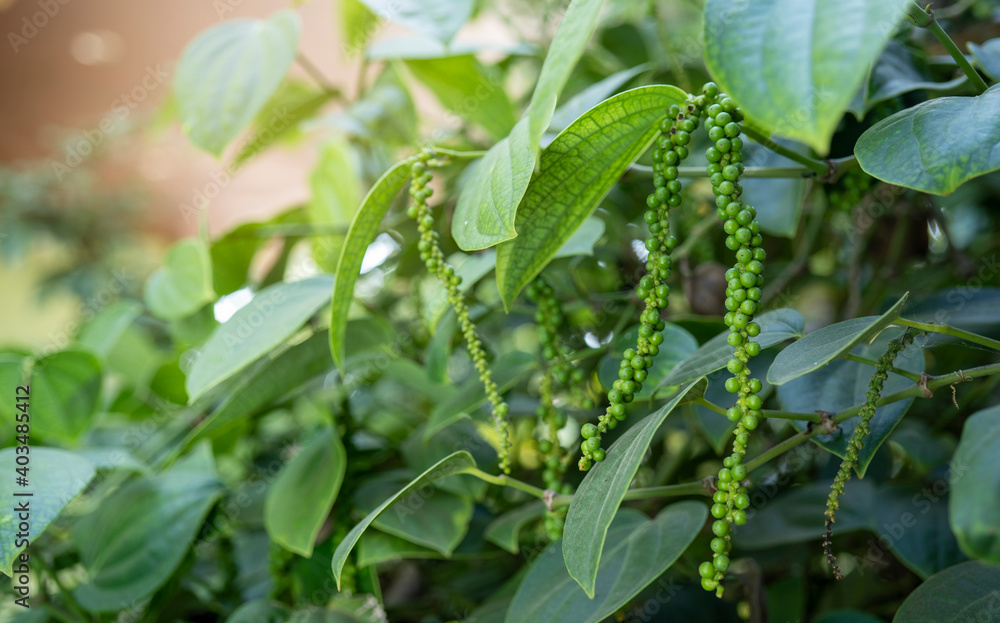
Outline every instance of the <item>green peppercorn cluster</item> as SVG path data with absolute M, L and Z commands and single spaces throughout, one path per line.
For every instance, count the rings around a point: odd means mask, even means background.
M 733 526 L 746 523 L 749 498 L 744 482 L 748 470 L 743 463 L 750 432 L 758 427 L 762 417 L 761 381 L 750 376 L 748 365 L 751 358 L 759 354 L 761 345 L 752 340 L 760 334 L 760 327 L 753 319 L 762 312 L 761 295 L 763 263 L 765 255 L 755 209 L 741 201 L 742 190 L 739 181 L 743 172 L 741 128 L 738 123 L 742 116 L 735 102 L 710 82 L 703 87 L 705 102 L 705 126 L 714 145 L 706 150 L 707 170 L 716 198 L 717 212 L 726 234 L 725 245 L 736 254 L 736 264 L 724 274 L 727 282 L 724 320 L 730 331 L 727 341 L 735 352 L 726 366 L 732 376 L 725 381 L 726 391 L 737 395 L 735 405 L 727 410 L 727 418 L 736 424 L 732 454 L 724 459 L 710 511 L 715 520 L 711 526 L 715 537 L 711 540 L 712 560 L 701 564 L 699 570 L 704 588 L 722 594 L 722 580 L 729 567 L 730 535 Z
M 644 309 L 640 316 L 639 334 L 636 347 L 624 350 L 617 379 L 608 393 L 608 408 L 596 424 L 588 423 L 582 427 L 582 456 L 579 461 L 579 468 L 585 472 L 596 462 L 605 460 L 606 452 L 601 445 L 601 434 L 612 429 L 628 415 L 626 406 L 641 389 L 662 343 L 665 324 L 661 317 L 661 311 L 667 307 L 670 291 L 667 281 L 671 267 L 670 251 L 677 245 L 677 238 L 670 234 L 670 209 L 681 205 L 682 199 L 678 166 L 689 154 L 688 144 L 700 121 L 700 98 L 691 97 L 683 106 L 673 104 L 660 122 L 659 131 L 652 154 L 654 190 L 647 198 L 647 208 L 643 216 L 650 234 L 644 243 L 648 253 L 646 265 L 647 274 L 642 277 L 636 290 L 637 297 L 644 301 Z
M 843 494 L 847 483 L 851 477 L 851 473 L 856 467 L 864 439 L 870 432 L 870 423 L 876 411 L 876 406 L 893 363 L 902 350 L 913 341 L 914 336 L 907 331 L 902 336 L 889 341 L 886 352 L 876 361 L 876 369 L 869 381 L 869 386 L 865 396 L 865 403 L 859 413 L 860 420 L 854 430 L 838 472 L 831 487 L 825 512 L 826 518 L 826 530 L 823 543 L 825 553 L 837 579 L 843 579 L 841 571 L 832 552 L 832 525 L 835 521 L 835 514 L 839 507 L 839 496 Z
M 428 165 L 434 163 L 436 155 L 433 150 L 426 149 L 411 159 L 411 184 L 410 189 L 411 203 L 407 214 L 417 221 L 420 234 L 418 246 L 420 257 L 429 272 L 437 277 L 445 287 L 449 303 L 455 311 L 470 354 L 491 405 L 500 445 L 500 468 L 505 473 L 510 473 L 510 450 L 511 444 L 508 419 L 509 407 L 500 395 L 492 375 L 484 347 L 469 316 L 469 309 L 460 290 L 461 277 L 455 273 L 454 268 L 446 262 L 439 243 L 439 234 L 434 230 L 435 220 L 427 201 L 434 192 L 428 185 L 433 176 Z
M 535 318 L 542 355 L 546 365 L 540 384 L 540 405 L 536 413 L 541 433 L 538 448 L 544 466 L 542 478 L 546 488 L 556 493 L 570 494 L 574 491 L 572 485 L 562 482 L 567 466 L 568 455 L 559 443 L 558 432 L 567 422 L 567 415 L 556 406 L 556 390 L 561 389 L 569 393 L 569 400 L 578 407 L 586 409 L 594 408 L 593 401 L 585 395 L 582 386 L 585 380 L 585 372 L 580 368 L 574 367 L 568 356 L 570 352 L 569 348 L 560 342 L 559 335 L 565 323 L 565 316 L 552 287 L 540 276 L 527 289 L 527 297 L 538 306 Z M 561 537 L 567 509 L 563 507 L 549 511 L 546 515 L 544 526 L 546 534 L 552 541 Z
M 828 187 L 827 199 L 832 210 L 848 213 L 857 205 L 858 205 L 871 188 L 874 182 L 872 177 L 859 168 L 848 170 L 835 186 Z

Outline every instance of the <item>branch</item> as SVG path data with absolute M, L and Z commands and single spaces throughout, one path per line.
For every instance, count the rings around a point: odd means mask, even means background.
M 907 19 L 915 26 L 929 30 L 955 60 L 959 66 L 975 87 L 979 93 L 986 92 L 988 86 L 966 57 L 935 18 L 934 12 L 925 10 L 915 3 L 908 8 Z

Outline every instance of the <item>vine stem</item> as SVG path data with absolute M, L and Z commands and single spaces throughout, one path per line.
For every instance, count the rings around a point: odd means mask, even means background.
M 296 60 L 309 76 L 326 92 L 336 98 L 342 98 L 342 92 L 337 87 L 333 86 L 312 62 L 301 53 L 296 56 Z
M 936 333 L 960 339 L 986 347 L 996 351 L 1000 351 L 1000 341 L 995 340 L 948 325 L 940 324 L 923 323 L 902 318 L 898 318 L 895 322 L 900 325 L 924 331 Z
M 910 387 L 882 397 L 875 403 L 877 407 L 909 398 L 928 397 L 925 388 L 930 391 L 976 378 L 1000 374 L 1000 362 L 938 376 L 932 376 L 923 384 L 916 383 Z M 709 495 L 712 489 L 707 485 L 710 478 L 673 485 L 634 489 L 627 491 L 624 500 L 632 500 L 692 495 Z M 783 440 L 745 463 L 748 472 L 758 468 L 813 437 L 826 433 L 824 426 L 812 426 Z M 474 467 L 465 472 L 492 484 L 515 488 L 543 500 L 552 494 L 544 490 L 505 475 L 493 476 Z M 764 417 L 791 416 L 787 419 L 802 419 L 813 422 L 813 414 L 764 411 Z M 833 418 L 833 422 L 838 424 L 858 414 L 865 405 L 862 404 L 840 412 Z M 550 498 L 552 509 L 569 505 L 574 495 L 559 494 Z M 817 422 L 821 416 L 815 415 Z
M 789 149 L 765 136 L 755 129 L 745 124 L 742 129 L 745 134 L 752 139 L 771 150 L 789 159 L 800 163 L 820 177 L 832 177 L 831 165 L 827 163 L 798 153 Z
M 942 27 L 936 19 L 933 11 L 927 11 L 915 3 L 909 6 L 907 13 L 907 19 L 915 26 L 926 29 L 937 39 L 953 58 L 969 79 L 979 93 L 985 92 L 989 87 L 956 44 Z
M 818 175 L 811 169 L 803 166 L 799 167 L 745 167 L 742 177 L 770 178 L 809 178 Z M 705 168 L 692 166 L 693 167 L 678 167 L 678 175 L 682 178 L 704 178 L 709 176 Z M 637 178 L 653 178 L 653 167 L 635 164 L 629 168 L 629 172 L 635 174 Z
M 849 353 L 842 356 L 843 359 L 857 362 L 874 367 L 877 367 L 877 361 L 872 359 Z M 909 371 L 900 369 L 894 366 L 890 366 L 888 369 L 889 372 L 902 376 L 914 382 L 918 382 L 920 379 L 920 375 Z

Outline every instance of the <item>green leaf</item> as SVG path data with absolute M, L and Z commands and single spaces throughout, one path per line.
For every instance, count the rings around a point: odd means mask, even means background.
M 949 568 L 931 577 L 909 595 L 896 613 L 892 623 L 964 623 L 976 621 L 995 622 L 1000 611 L 1000 595 L 996 590 L 1000 583 L 1000 568 L 975 561 L 970 561 Z
M 557 100 L 571 73 L 582 55 L 589 40 L 597 25 L 604 0 L 571 0 L 559 25 L 539 74 L 528 110 L 530 140 L 533 146 L 537 146 L 538 142 L 548 127 L 556 108 Z
M 556 253 L 585 221 L 626 170 L 648 146 L 659 131 L 658 123 L 670 106 L 684 101 L 686 94 L 675 87 L 659 85 L 637 88 L 612 97 L 586 112 L 553 140 L 541 154 L 540 171 L 531 181 L 517 210 L 516 221 L 517 237 L 500 245 L 497 258 L 498 287 L 507 310 L 524 286 L 540 273 Z
M 968 48 L 983 71 L 994 80 L 1000 80 L 1000 38 L 995 38 L 987 41 L 980 45 L 970 42 Z
M 208 512 L 223 491 L 215 475 L 210 447 L 206 443 L 159 476 L 130 481 L 105 499 L 99 507 L 72 526 L 71 532 L 87 574 L 86 581 L 72 592 L 82 607 L 92 612 L 106 612 L 120 610 L 123 604 L 135 603 L 150 595 L 172 575 L 200 530 Z
M 208 29 L 197 36 L 185 49 L 179 62 L 174 83 L 174 91 L 184 129 L 197 146 L 216 155 L 259 113 L 282 82 L 297 52 L 301 25 L 297 14 L 289 9 L 274 13 L 268 20 L 233 19 Z
M 281 142 L 291 142 L 300 136 L 300 125 L 311 117 L 337 94 L 331 90 L 318 90 L 310 85 L 294 81 L 285 81 L 273 95 L 254 120 L 246 140 L 233 160 L 233 167 L 238 168 L 270 145 Z
M 605 232 L 606 228 L 604 221 L 600 218 L 592 216 L 587 218 L 565 243 L 558 249 L 552 259 L 582 255 L 593 255 L 594 248 Z
M 484 249 L 515 237 L 514 221 L 517 208 L 528 186 L 535 164 L 535 148 L 531 142 L 527 119 L 523 119 L 514 126 L 509 136 L 496 143 L 473 167 L 465 186 L 459 196 L 452 222 L 452 235 L 459 247 L 466 251 Z
M 951 80 L 939 83 L 927 79 L 917 67 L 914 53 L 911 48 L 897 41 L 890 41 L 877 63 L 872 68 L 867 81 L 850 106 L 850 110 L 858 120 L 862 120 L 866 113 L 882 103 L 906 93 L 918 90 L 932 92 L 938 92 L 952 90 L 968 81 L 968 77 L 963 74 Z
M 296 456 L 283 467 L 274 482 L 269 486 L 264 508 L 264 524 L 272 540 L 288 550 L 305 557 L 311 557 L 315 540 L 334 503 L 346 472 L 347 454 L 338 436 L 332 427 L 325 427 L 303 446 Z
M 861 0 L 851 5 L 850 19 L 844 19 L 844 6 L 822 0 L 762 0 L 735 4 L 727 0 L 707 0 L 705 7 L 705 57 L 710 72 L 720 87 L 737 101 L 751 124 L 765 132 L 804 142 L 822 155 L 829 151 L 830 141 L 843 114 L 866 78 L 870 65 L 875 62 L 912 0 Z
M 548 131 L 553 132 L 561 132 L 574 121 L 596 105 L 616 94 L 620 88 L 637 76 L 651 69 L 653 65 L 649 63 L 643 63 L 634 67 L 622 70 L 592 84 L 570 98 L 556 109 L 549 124 Z
M 277 602 L 273 602 L 263 599 L 259 599 L 245 603 L 239 607 L 226 619 L 226 623 L 285 623 L 292 615 L 291 611 L 285 606 Z
M 445 556 L 450 556 L 467 532 L 473 509 L 473 502 L 469 498 L 452 494 L 436 485 L 428 490 L 419 490 L 404 497 L 387 512 L 383 513 L 372 521 L 372 527 L 410 542 L 433 550 Z M 354 506 L 360 514 L 369 512 L 385 499 L 390 498 L 407 482 L 405 476 L 401 481 L 397 473 L 390 472 L 381 474 L 361 484 L 353 497 Z
M 514 127 L 509 135 L 494 145 L 475 166 L 458 200 L 452 223 L 452 235 L 459 247 L 466 251 L 483 249 L 515 237 L 515 215 L 531 179 L 536 161 L 539 142 L 551 120 L 558 96 L 581 55 L 595 27 L 603 0 L 572 0 L 561 22 L 542 67 L 527 113 Z
M 569 543 L 565 539 L 554 543 L 536 557 L 513 599 L 506 620 L 511 623 L 526 621 L 572 621 L 576 623 L 595 623 L 608 617 L 630 600 L 674 563 L 687 548 L 701 529 L 707 515 L 705 506 L 701 502 L 683 501 L 666 507 L 652 521 L 633 509 L 621 509 L 608 528 L 606 554 L 595 574 L 596 589 L 589 597 L 569 575 L 563 562 Z
M 31 394 L 30 398 L 32 433 L 41 438 L 66 444 L 74 444 L 91 423 L 100 395 L 102 377 L 99 362 L 88 352 L 68 350 L 54 353 L 35 361 L 30 371 Z
M 836 413 L 864 403 L 871 376 L 875 371 L 874 367 L 859 362 L 838 359 L 811 373 L 797 378 L 778 387 L 778 398 L 784 410 L 796 412 L 814 412 L 818 410 Z M 909 398 L 878 407 L 870 423 L 870 430 L 858 454 L 856 470 L 862 478 L 875 454 L 904 416 L 915 399 Z M 860 422 L 860 415 L 844 421 L 834 433 L 813 437 L 811 441 L 840 457 L 844 457 L 855 428 Z M 853 354 L 876 361 L 886 350 L 890 339 L 903 333 L 900 329 L 884 330 L 871 344 L 860 344 L 852 349 Z M 893 367 L 918 374 L 924 371 L 924 351 L 916 344 L 912 344 L 896 357 Z M 895 373 L 889 373 L 883 388 L 883 396 L 912 387 L 912 381 Z M 793 426 L 801 430 L 807 429 L 807 422 L 792 421 Z
M 320 275 L 295 282 L 280 283 L 257 292 L 251 301 L 215 330 L 194 361 L 187 378 L 186 387 L 191 403 L 223 381 L 233 376 L 284 342 L 301 328 L 304 323 L 321 309 L 330 298 L 333 282 L 330 276 Z
M 473 0 L 442 0 L 431 3 L 423 2 L 419 0 L 362 0 L 379 18 L 395 23 L 415 32 L 428 35 L 446 43 L 450 41 L 471 16 L 474 4 Z
M 486 540 L 513 554 L 518 554 L 520 549 L 519 542 L 520 532 L 525 525 L 544 516 L 546 512 L 544 501 L 538 500 L 501 515 L 492 521 L 487 527 L 484 536 Z
M 794 342 L 779 353 L 768 373 L 767 380 L 774 385 L 781 385 L 818 369 L 847 353 L 859 344 L 869 340 L 897 319 L 908 297 L 908 293 L 902 296 L 890 309 L 880 316 L 861 317 L 844 321 L 816 330 Z
M 689 357 L 674 368 L 658 386 L 663 387 L 680 385 L 724 368 L 733 355 L 734 349 L 725 341 L 730 331 L 727 330 L 710 339 Z M 756 320 L 761 329 L 760 334 L 753 340 L 760 344 L 761 348 L 766 348 L 786 340 L 803 336 L 804 320 L 799 312 L 793 309 L 783 308 L 765 313 Z
M 409 162 L 405 161 L 396 164 L 380 178 L 370 190 L 356 213 L 345 240 L 337 268 L 331 307 L 330 348 L 334 360 L 339 368 L 343 369 L 345 358 L 344 344 L 346 335 L 348 313 L 353 299 L 354 289 L 367 248 L 377 235 L 381 222 L 391 206 L 393 201 L 409 177 L 411 166 Z
M 570 576 L 576 580 L 590 598 L 594 598 L 600 563 L 609 527 L 637 471 L 657 429 L 695 384 L 691 384 L 681 390 L 664 406 L 631 427 L 610 447 L 605 460 L 594 465 L 581 483 L 568 510 L 563 537 L 563 557 Z
M 212 439 L 230 430 L 263 407 L 314 377 L 329 370 L 332 365 L 328 344 L 328 337 L 323 331 L 269 358 L 266 358 L 233 380 L 232 390 L 227 392 L 225 400 L 190 432 L 179 450 L 186 449 L 202 439 Z
M 507 135 L 516 122 L 513 108 L 504 88 L 502 74 L 495 68 L 486 68 L 473 55 L 460 55 L 433 59 L 407 60 L 406 65 L 413 75 L 431 90 L 444 107 L 463 120 L 468 120 L 480 125 L 495 138 L 499 139 Z
M 459 451 L 444 458 L 408 484 L 373 510 L 357 525 L 351 530 L 337 547 L 334 553 L 332 561 L 332 569 L 339 590 L 341 582 L 341 576 L 347 557 L 362 534 L 384 511 L 394 504 L 439 479 L 450 475 L 463 473 L 476 468 L 476 464 L 468 452 Z
M 216 298 L 212 283 L 212 272 L 210 254 L 204 243 L 196 239 L 187 239 L 177 243 L 169 251 L 163 265 L 151 274 L 144 287 L 144 299 L 151 313 L 165 320 L 177 320 L 191 315 Z
M 375 530 L 371 530 L 364 533 L 359 540 L 357 546 L 357 567 L 362 568 L 384 562 L 390 562 L 405 559 L 445 559 L 443 555 L 429 548 L 414 544 L 405 539 Z
M 755 207 L 760 228 L 766 234 L 788 238 L 795 237 L 806 192 L 806 180 L 801 177 L 785 179 L 769 178 L 748 178 L 741 180 L 744 191 L 742 199 L 745 203 Z M 795 166 L 797 163 L 755 142 L 747 140 L 743 152 L 744 163 L 748 166 L 773 167 Z M 795 151 L 800 151 L 786 141 L 775 141 Z
M 760 550 L 821 539 L 824 531 L 824 511 L 830 491 L 831 480 L 822 480 L 792 488 L 773 499 L 763 491 L 751 490 L 752 502 L 747 510 L 749 529 L 735 529 L 733 536 L 735 545 L 741 549 Z M 876 491 L 871 479 L 851 481 L 841 502 L 833 529 L 839 535 L 867 528 L 871 525 L 872 513 L 876 499 Z
M 342 227 L 345 232 L 353 220 L 361 200 L 360 176 L 350 144 L 342 137 L 333 134 L 322 147 L 319 160 L 310 177 L 311 198 L 306 208 L 311 224 L 329 227 Z M 312 236 L 313 258 L 325 272 L 335 273 L 345 234 Z
M 1000 519 L 1000 467 L 1000 406 L 994 406 L 975 413 L 966 420 L 959 445 L 950 464 L 950 518 L 951 526 L 963 550 L 971 557 L 1000 565 Z
M 464 417 L 469 417 L 488 401 L 480 378 L 471 378 L 456 391 L 434 406 L 424 431 L 424 438 L 427 439 Z M 531 370 L 536 368 L 536 359 L 532 354 L 521 351 L 514 351 L 503 355 L 490 367 L 499 392 L 503 393 L 521 381 Z
M 77 338 L 77 343 L 91 351 L 99 357 L 106 360 L 113 348 L 125 333 L 128 328 L 141 314 L 141 306 L 137 301 L 121 299 L 113 302 L 103 309 L 87 324 L 82 328 Z
M 874 514 L 871 529 L 878 537 L 878 545 L 886 544 L 900 561 L 918 576 L 924 579 L 951 566 L 968 560 L 962 552 L 950 527 L 948 515 L 949 494 L 941 495 L 936 487 L 945 485 L 942 480 L 930 490 L 914 484 L 886 484 L 878 488 L 873 507 Z M 870 549 L 866 556 L 873 556 Z
M 872 176 L 889 183 L 937 195 L 948 195 L 968 180 L 1000 169 L 1000 126 L 995 121 L 1000 112 L 1000 85 L 995 85 L 976 97 L 944 97 L 921 103 L 884 119 L 864 132 L 855 146 L 855 154 L 861 167 Z
M 11 577 L 14 568 L 24 562 L 33 568 L 33 562 L 20 560 L 18 555 L 46 529 L 72 500 L 83 491 L 95 474 L 94 466 L 89 460 L 76 454 L 52 448 L 32 447 L 27 455 L 18 451 L 22 446 L 0 450 L 0 468 L 5 476 L 0 481 L 0 494 L 6 503 L 0 517 L 0 571 Z M 29 458 L 27 475 L 28 485 L 22 488 L 15 485 L 16 470 L 20 465 L 16 462 L 19 455 Z M 29 514 L 27 538 L 24 538 L 18 508 L 23 504 L 28 505 Z

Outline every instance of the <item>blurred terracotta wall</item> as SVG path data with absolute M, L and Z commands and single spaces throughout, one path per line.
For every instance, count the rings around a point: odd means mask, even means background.
M 88 143 L 100 143 L 105 132 L 121 132 L 127 124 L 147 124 L 169 93 L 173 67 L 183 48 L 198 32 L 224 19 L 247 16 L 263 17 L 290 4 L 279 0 L 213 0 L 0 0 L 0 32 L 4 37 L 0 52 L 0 116 L 5 130 L 0 134 L 0 161 L 5 163 L 49 157 L 57 129 L 67 130 L 84 152 Z M 154 191 L 146 208 L 150 229 L 172 238 L 195 231 L 197 218 L 184 219 L 178 205 L 191 203 L 192 195 L 221 179 L 221 163 L 193 148 L 174 123 L 138 145 L 131 143 L 110 158 L 112 180 L 136 176 Z M 306 182 L 315 151 L 308 144 L 293 150 L 270 150 L 247 165 L 213 200 L 209 211 L 211 229 L 216 233 L 245 220 L 263 217 L 308 197 Z M 298 7 L 303 20 L 302 51 L 335 85 L 354 85 L 357 63 L 342 58 L 334 0 L 315 0 Z M 56 163 L 70 167 L 79 160 L 74 154 L 62 153 Z

